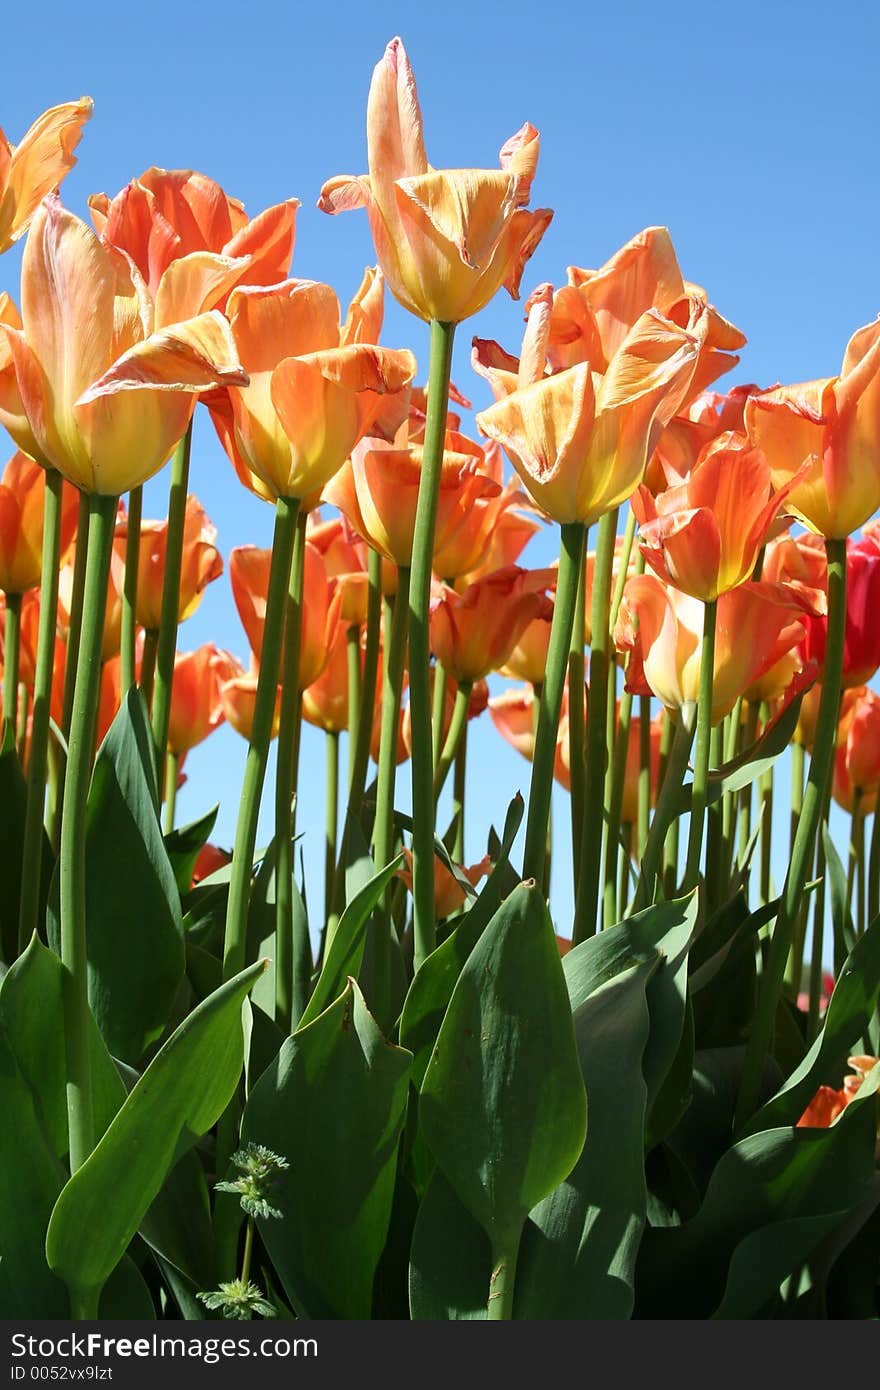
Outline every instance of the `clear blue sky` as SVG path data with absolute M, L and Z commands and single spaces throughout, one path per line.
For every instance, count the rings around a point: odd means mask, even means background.
M 253 213 L 290 195 L 302 199 L 294 274 L 331 282 L 345 304 L 374 255 L 364 214 L 327 219 L 314 208 L 324 178 L 365 168 L 365 106 L 371 71 L 389 37 L 402 35 L 419 81 L 429 159 L 436 166 L 494 166 L 501 143 L 528 118 L 541 132 L 543 146 L 532 203 L 554 207 L 556 217 L 524 276 L 524 296 L 542 279 L 562 283 L 568 263 L 596 267 L 643 226 L 663 222 L 671 229 L 684 275 L 706 287 L 715 305 L 749 335 L 741 365 L 726 381 L 793 381 L 835 373 L 849 334 L 880 310 L 877 246 L 878 8 L 868 0 L 855 0 L 836 16 L 812 0 L 796 6 L 742 0 L 735 5 L 620 0 L 614 5 L 444 3 L 440 6 L 200 2 L 159 0 L 140 7 L 45 0 L 40 5 L 11 5 L 3 27 L 7 60 L 0 89 L 0 123 L 14 142 L 43 108 L 88 93 L 96 106 L 62 196 L 82 216 L 91 191 L 115 192 L 147 166 L 195 167 L 217 179 Z M 197 418 L 191 483 L 218 527 L 220 547 L 270 542 L 272 512 L 242 491 L 202 411 Z M 243 741 L 224 727 L 190 756 L 179 816 L 186 820 L 222 799 L 216 839 L 231 843 L 244 753 Z M 486 724 L 473 732 L 468 856 L 479 857 L 490 817 L 500 824 L 508 797 L 528 784 L 528 768 Z M 486 388 L 467 365 L 472 332 L 518 348 L 523 310 L 503 294 L 460 330 L 454 377 L 478 408 L 487 403 Z M 323 775 L 322 736 L 308 728 L 304 742 L 300 827 L 306 830 L 307 861 L 320 899 Z M 224 576 L 180 633 L 184 649 L 212 639 L 245 657 L 246 647 Z M 559 929 L 567 933 L 570 915 L 567 797 L 559 793 L 553 903 Z M 426 329 L 391 303 L 383 341 L 412 347 L 426 372 Z M 0 260 L 0 286 L 17 296 L 18 252 Z M 166 476 L 147 490 L 146 516 L 164 514 Z M 549 534 L 526 553 L 532 563 L 547 563 L 556 542 Z M 787 785 L 781 776 L 777 801 L 787 801 Z

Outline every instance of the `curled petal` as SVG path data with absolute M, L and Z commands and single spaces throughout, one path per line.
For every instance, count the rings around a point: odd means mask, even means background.
M 227 321 L 217 310 L 211 312 L 157 331 L 127 352 L 79 397 L 77 406 L 86 405 L 100 397 L 127 390 L 156 389 L 164 391 L 197 392 L 223 386 L 247 386 L 248 377 L 238 360 L 234 341 Z
M 0 131 L 0 142 L 5 158 L 0 154 L 0 252 L 6 249 L 24 233 L 35 210 L 43 197 L 57 187 L 76 162 L 74 152 L 80 140 L 84 123 L 92 117 L 93 105 L 91 98 L 83 97 L 78 101 L 59 105 L 48 110 L 35 121 L 17 146 L 9 147 Z

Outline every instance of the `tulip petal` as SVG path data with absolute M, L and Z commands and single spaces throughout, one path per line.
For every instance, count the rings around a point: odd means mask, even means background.
M 101 397 L 128 390 L 148 390 L 198 392 L 221 386 L 244 386 L 249 378 L 239 363 L 228 321 L 217 311 L 212 311 L 157 331 L 119 358 L 107 372 L 82 393 L 76 404 L 77 408 L 87 405 Z
M 290 280 L 274 286 L 238 288 L 230 294 L 227 312 L 240 359 L 249 373 L 271 372 L 285 358 L 337 347 L 339 340 L 340 308 L 338 298 L 328 285 L 308 280 Z
M 0 252 L 22 235 L 41 199 L 58 186 L 76 162 L 74 152 L 81 138 L 83 126 L 93 113 L 92 98 L 84 97 L 77 102 L 67 103 L 49 109 L 36 120 L 16 147 L 12 148 L 6 166 L 6 178 L 0 186 Z
M 340 333 L 340 346 L 362 343 L 378 343 L 383 321 L 384 305 L 384 277 L 379 267 L 368 267 L 365 271 L 363 280 L 349 306 L 345 322 Z
M 414 77 L 402 40 L 396 36 L 387 46 L 383 56 L 373 71 L 367 106 L 367 134 L 370 176 L 376 184 L 380 181 L 386 188 L 400 177 L 424 174 L 429 168 L 424 146 L 422 116 Z
M 322 187 L 317 205 L 319 210 L 332 215 L 341 212 L 368 208 L 372 200 L 371 186 L 369 176 L 338 175 L 326 181 Z
M 297 211 L 301 204 L 299 199 L 291 198 L 280 204 L 269 207 L 237 231 L 222 249 L 224 255 L 233 258 L 250 257 L 250 265 L 247 283 L 253 285 L 269 285 L 278 283 L 288 277 L 294 249 Z
M 394 186 L 398 206 L 405 215 L 409 203 L 423 213 L 437 234 L 456 250 L 463 263 L 470 268 L 484 270 L 489 265 L 508 220 L 517 204 L 516 177 L 503 171 L 465 170 L 434 170 L 419 176 L 399 178 Z
M 235 258 L 201 250 L 173 260 L 162 276 L 156 296 L 155 307 L 155 322 L 157 329 L 191 319 L 216 307 L 252 266 L 252 257 L 242 256 Z

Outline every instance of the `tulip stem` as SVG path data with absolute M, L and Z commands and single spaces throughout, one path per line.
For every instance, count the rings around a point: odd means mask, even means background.
M 691 702 L 682 707 L 667 761 L 665 774 L 660 789 L 656 808 L 641 861 L 641 870 L 631 911 L 635 913 L 653 903 L 655 881 L 661 865 L 668 832 L 677 821 L 681 788 L 687 771 L 696 720 L 694 706 Z M 673 879 L 672 892 L 677 874 L 673 866 L 670 874 Z M 672 895 L 667 884 L 667 897 Z
M 157 782 L 161 804 L 171 703 L 179 617 L 180 589 L 192 431 L 191 421 L 172 458 L 169 496 L 167 542 L 157 647 L 151 717 L 153 739 L 156 752 Z
M 116 497 L 94 494 L 90 497 L 88 541 L 81 628 L 72 706 L 61 824 L 60 865 L 60 924 L 65 1048 L 70 1170 L 73 1175 L 91 1153 L 94 1139 L 90 1050 L 91 1017 L 88 994 L 85 854 L 87 797 L 92 764 L 101 672 L 101 650 L 117 501 Z
M 414 966 L 416 972 L 435 946 L 434 896 L 434 834 L 433 769 L 429 668 L 430 660 L 429 607 L 436 517 L 445 441 L 450 376 L 455 324 L 431 321 L 427 410 L 414 532 L 409 598 L 409 659 L 412 756 L 411 761 L 413 830 L 412 837 L 413 864 Z
M 335 870 L 338 823 L 339 733 L 328 731 L 325 735 L 326 769 L 325 891 L 325 921 L 329 916 L 332 906 Z
M 824 840 L 820 830 L 816 844 L 814 877 L 818 880 L 815 898 L 811 947 L 808 1012 L 806 1035 L 808 1045 L 813 1042 L 818 1034 L 822 990 L 826 884 L 825 872 L 826 864 Z
M 455 862 L 463 864 L 465 856 L 465 804 L 468 726 L 466 720 L 455 756 L 453 775 L 453 815 L 455 819 L 455 834 L 452 855 Z
M 347 692 L 348 786 L 349 794 L 353 785 L 356 762 L 356 749 L 361 693 L 360 634 L 360 626 L 355 623 L 347 627 L 346 640 L 347 672 Z
M 646 844 L 649 831 L 651 795 L 651 726 L 650 697 L 642 695 L 639 699 L 639 775 L 637 805 L 637 855 L 640 860 Z
M 247 917 L 260 801 L 265 775 L 276 699 L 294 536 L 299 505 L 298 499 L 279 498 L 276 504 L 276 514 L 255 707 L 243 781 L 233 854 L 226 920 L 223 962 L 223 979 L 230 979 L 245 966 Z
M 861 810 L 862 792 L 860 788 L 855 788 L 851 815 L 849 845 L 847 863 L 847 871 L 843 918 L 844 923 L 851 917 L 857 865 L 859 856 L 859 831 L 862 818 Z M 863 853 L 863 835 L 861 848 Z
M 631 692 L 625 690 L 621 696 L 614 751 L 605 835 L 605 846 L 603 904 L 603 918 L 608 926 L 619 918 L 617 883 L 620 847 L 621 820 L 625 787 L 627 756 L 630 730 L 633 697 Z
M 693 777 L 688 845 L 683 889 L 686 893 L 695 888 L 699 879 L 702 853 L 711 746 L 712 716 L 717 600 L 704 603 L 704 622 L 702 639 Z
M 578 584 L 575 601 L 575 612 L 570 641 L 568 660 L 569 721 L 568 725 L 573 888 L 575 901 L 579 890 L 581 861 L 580 844 L 584 814 L 585 776 L 585 725 L 583 693 L 585 684 L 585 653 L 586 531 L 579 562 Z
M 20 764 L 24 765 L 27 736 L 27 731 L 29 712 L 29 692 L 25 683 L 19 680 L 15 743 Z
M 121 614 L 120 656 L 121 660 L 120 687 L 123 696 L 136 682 L 136 617 L 142 510 L 142 486 L 130 490 L 129 499 L 125 554 L 125 566 Z
M 61 730 L 65 746 L 57 745 L 58 765 L 55 794 L 50 808 L 48 830 L 50 842 L 56 850 L 60 843 L 60 827 L 66 769 L 66 747 L 69 736 L 81 630 L 90 515 L 89 494 L 81 492 L 79 496 L 77 527 L 69 608 L 62 701 Z
M 765 1059 L 770 1049 L 779 995 L 806 879 L 811 862 L 835 751 L 846 620 L 846 540 L 826 539 L 828 598 L 827 638 L 824 676 L 813 751 L 801 817 L 764 968 L 761 976 L 752 1027 L 747 1047 L 736 1113 L 737 1128 L 741 1128 L 754 1111 L 758 1098 Z
M 55 469 L 46 469 L 41 567 L 40 608 L 35 672 L 30 751 L 27 773 L 27 798 L 22 853 L 19 919 L 19 950 L 24 951 L 33 933 L 38 930 L 43 841 L 43 824 L 50 721 L 50 706 L 55 653 L 56 619 L 59 578 L 62 477 Z
M 492 1269 L 487 1307 L 487 1320 L 510 1320 L 513 1316 L 514 1292 L 518 1255 L 522 1232 L 522 1227 L 507 1238 L 499 1238 L 493 1243 L 492 1258 Z
M 469 681 L 463 681 L 457 687 L 449 729 L 435 770 L 433 791 L 435 806 L 438 801 L 467 723 L 469 702 L 473 683 Z
M 158 642 L 158 629 L 147 628 L 144 632 L 144 639 L 141 666 L 140 686 L 148 709 L 152 706 Z
M 575 906 L 573 940 L 575 945 L 597 931 L 599 911 L 599 886 L 602 846 L 602 812 L 608 756 L 608 737 L 607 730 L 610 642 L 610 608 L 614 556 L 619 508 L 615 508 L 600 519 L 598 529 L 592 589 L 588 712 L 587 717 L 584 813 L 579 850 L 581 861 L 580 889 Z
M 177 788 L 180 760 L 178 755 L 168 750 L 166 757 L 164 787 L 165 791 L 163 829 L 164 834 L 169 834 L 174 831 L 175 819 Z
M 723 799 L 718 799 L 707 808 L 706 819 L 706 869 L 704 882 L 707 912 L 710 916 L 723 899 L 724 889 L 724 853 L 723 820 L 724 810 Z M 709 762 L 711 769 L 722 765 L 725 728 L 722 722 L 711 729 Z
M 609 631 L 613 633 L 619 614 L 626 582 L 629 575 L 630 560 L 636 531 L 636 517 L 630 506 L 622 536 L 617 574 L 615 579 L 609 617 Z M 640 552 L 636 558 L 636 568 L 638 573 L 643 573 L 645 568 L 644 556 Z
M 432 758 L 435 769 L 439 761 L 443 745 L 446 701 L 447 679 L 447 673 L 439 659 L 435 659 L 434 668 L 434 679 L 432 709 Z
M 14 736 L 17 728 L 18 700 L 18 681 L 22 598 L 22 594 L 6 593 L 5 598 L 3 686 L 2 692 L 3 718 Z
M 275 1020 L 286 1037 L 292 1026 L 292 992 L 295 973 L 293 918 L 293 805 L 298 763 L 298 734 L 300 703 L 299 678 L 307 512 L 299 508 L 297 513 L 286 597 L 284 601 L 284 627 L 281 684 L 282 688 L 277 745 L 275 800 L 276 957 L 275 980 Z
M 523 877 L 544 885 L 548 834 L 558 727 L 575 613 L 580 560 L 585 544 L 585 527 L 579 522 L 563 524 L 561 528 L 559 569 L 544 680 L 534 694 L 539 701 L 530 786 L 523 869 Z
M 880 802 L 873 815 L 868 870 L 867 922 L 871 924 L 880 913 Z

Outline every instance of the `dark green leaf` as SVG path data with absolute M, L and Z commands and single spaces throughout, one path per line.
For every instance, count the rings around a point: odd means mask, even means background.
M 219 809 L 218 805 L 199 819 L 168 833 L 164 837 L 165 849 L 175 877 L 179 893 L 183 896 L 190 891 L 193 871 L 199 853 L 207 842 L 215 823 Z
M 440 1170 L 436 1168 L 419 1208 L 412 1243 L 409 1281 L 411 1318 L 415 1320 L 486 1320 L 487 1296 L 492 1266 L 491 1246 L 484 1230 L 462 1203 Z
M 397 1152 L 406 1103 L 411 1054 L 387 1043 L 367 1009 L 355 980 L 350 979 L 342 995 L 314 1020 L 289 1039 L 252 1091 L 245 1113 L 243 1135 L 287 1159 L 290 1168 L 279 1174 L 274 1200 L 284 1219 L 259 1219 L 260 1234 L 288 1296 L 300 1316 L 312 1318 L 370 1318 L 374 1275 L 387 1238 L 395 1183 Z
M 496 913 L 465 964 L 452 996 L 420 1090 L 420 1124 L 435 1158 L 464 1205 L 478 1219 L 495 1246 L 518 1234 L 528 1213 L 568 1175 L 580 1155 L 586 1129 L 586 1100 L 576 1049 L 569 1001 L 556 939 L 544 899 L 534 883 L 523 883 Z

